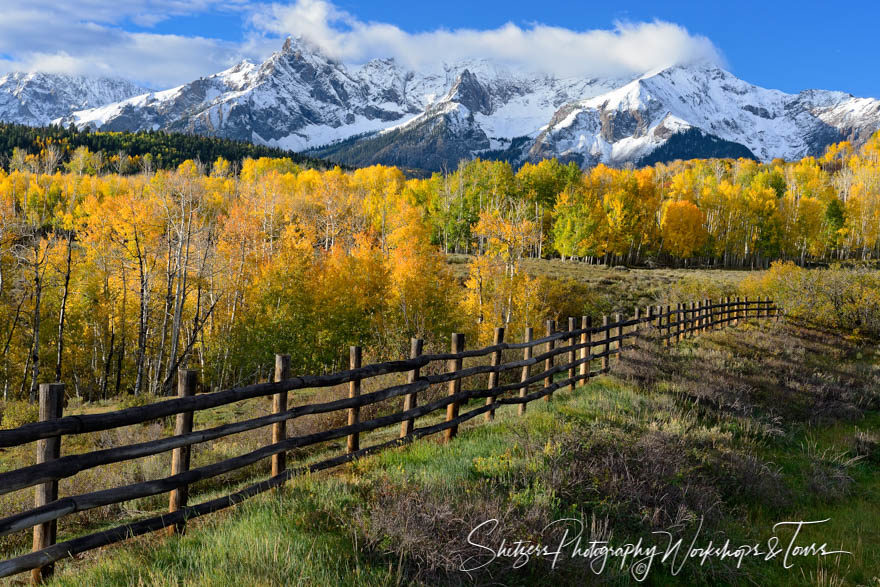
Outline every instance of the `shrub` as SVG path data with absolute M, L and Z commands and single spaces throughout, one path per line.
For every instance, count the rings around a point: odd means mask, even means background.
M 26 401 L 7 401 L 2 404 L 2 427 L 7 429 L 16 428 L 28 423 L 37 421 L 39 416 L 39 409 L 37 404 L 31 404 Z
M 674 304 L 678 302 L 686 302 L 705 299 L 720 300 L 726 296 L 737 296 L 735 284 L 713 279 L 710 273 L 698 273 L 681 278 L 660 292 L 659 301 L 665 304 Z
M 160 400 L 154 394 L 143 393 L 138 395 L 132 394 L 127 394 L 122 397 L 120 401 L 120 408 L 124 409 L 143 406 L 155 403 Z
M 863 267 L 847 269 L 835 265 L 827 269 L 804 269 L 791 262 L 776 262 L 763 275 L 749 277 L 741 284 L 745 294 L 769 295 L 781 308 L 785 314 L 815 325 L 848 331 L 854 334 L 866 334 L 880 337 L 880 272 Z

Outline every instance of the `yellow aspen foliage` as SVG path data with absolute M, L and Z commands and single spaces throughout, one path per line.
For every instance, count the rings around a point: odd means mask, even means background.
M 678 201 L 667 201 L 664 205 L 661 226 L 661 231 L 664 247 L 673 254 L 682 258 L 689 258 L 706 244 L 708 238 L 708 234 L 704 227 L 705 215 L 694 203 L 684 200 Z

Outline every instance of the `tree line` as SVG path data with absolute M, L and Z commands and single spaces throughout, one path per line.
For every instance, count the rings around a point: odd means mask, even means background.
M 699 159 L 656 164 L 648 167 L 616 169 L 601 165 L 582 172 L 573 164 L 563 165 L 553 159 L 525 165 L 516 170 L 504 162 L 474 160 L 462 163 L 454 173 L 435 176 L 416 189 L 423 190 L 426 214 L 432 226 L 432 239 L 448 252 L 481 254 L 485 249 L 485 235 L 477 228 L 491 218 L 534 230 L 527 241 L 524 254 L 534 257 L 553 255 L 590 262 L 675 265 L 696 264 L 730 267 L 764 267 L 777 258 L 801 263 L 877 258 L 880 250 L 880 132 L 859 148 L 846 141 L 829 147 L 822 157 L 808 157 L 798 161 L 761 163 L 749 158 L 729 159 Z
M 343 368 L 346 346 L 360 344 L 374 360 L 403 356 L 413 335 L 439 345 L 454 331 L 467 332 L 475 344 L 489 342 L 494 326 L 539 328 L 543 319 L 584 314 L 589 292 L 520 271 L 522 258 L 560 256 L 573 262 L 704 263 L 732 266 L 760 266 L 770 259 L 793 259 L 800 263 L 845 258 L 876 258 L 880 244 L 880 134 L 859 148 L 845 142 L 831 147 L 823 157 L 763 164 L 748 159 L 683 161 L 639 169 L 579 168 L 550 160 L 514 169 L 505 161 L 463 161 L 455 172 L 410 180 L 398 168 L 378 166 L 354 170 L 306 168 L 290 158 L 244 158 L 239 166 L 221 157 L 206 165 L 189 159 L 172 169 L 143 168 L 126 174 L 58 158 L 48 148 L 0 173 L 0 379 L 5 399 L 33 400 L 39 383 L 58 379 L 86 398 L 169 393 L 178 367 L 199 367 L 208 386 L 225 387 L 268 377 L 275 352 L 291 353 L 293 370 L 314 373 Z M 443 252 L 475 255 L 462 284 L 453 277 Z M 95 153 L 83 147 L 78 156 L 89 162 Z
M 161 169 L 174 169 L 188 159 L 210 162 L 222 157 L 237 168 L 244 159 L 264 157 L 287 158 L 304 167 L 329 168 L 328 164 L 323 161 L 281 149 L 240 141 L 198 135 L 149 130 L 134 132 L 113 132 L 93 131 L 88 128 L 79 129 L 73 125 L 66 127 L 55 125 L 36 127 L 0 122 L 0 163 L 5 169 L 43 166 L 42 170 L 62 166 L 92 173 L 115 173 L 127 175 Z

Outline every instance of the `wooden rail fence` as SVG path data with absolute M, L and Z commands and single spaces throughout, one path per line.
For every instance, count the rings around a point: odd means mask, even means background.
M 549 320 L 544 338 L 534 339 L 531 327 L 526 329 L 522 343 L 505 342 L 505 328 L 496 328 L 492 346 L 467 351 L 463 334 L 453 334 L 450 353 L 425 355 L 422 340 L 413 339 L 409 359 L 361 366 L 361 348 L 351 347 L 350 369 L 337 374 L 291 377 L 289 356 L 277 355 L 274 381 L 196 396 L 197 371 L 179 370 L 178 397 L 147 405 L 98 414 L 62 416 L 63 383 L 43 384 L 40 389 L 40 421 L 0 432 L 0 448 L 37 442 L 36 464 L 0 474 L 0 495 L 35 486 L 34 508 L 0 519 L 0 537 L 33 527 L 33 552 L 0 562 L 0 578 L 31 570 L 34 583 L 52 575 L 54 561 L 165 528 L 169 534 L 182 532 L 188 519 L 212 513 L 279 486 L 297 475 L 328 469 L 372 453 L 442 431 L 447 442 L 455 437 L 460 424 L 482 414 L 490 421 L 499 405 L 518 405 L 521 415 L 529 402 L 542 398 L 549 401 L 553 392 L 608 371 L 610 357 L 620 353 L 626 340 L 637 335 L 640 327 L 653 327 L 667 346 L 697 334 L 752 318 L 779 318 L 779 311 L 770 300 L 727 299 L 723 301 L 649 308 L 628 319 L 603 317 L 599 327 L 594 327 L 591 318 L 569 319 L 567 329 L 561 331 Z M 168 477 L 73 496 L 58 497 L 58 481 L 88 469 L 164 453 L 172 450 L 171 472 Z M 68 514 L 169 492 L 169 513 L 56 543 L 56 521 Z M 175 416 L 174 435 L 154 440 L 61 457 L 62 437 L 117 428 Z M 190 469 L 191 446 L 262 427 L 271 427 L 271 443 L 249 453 Z M 270 458 L 272 476 L 233 493 L 195 505 L 188 505 L 188 486 L 256 463 Z M 193 431 L 193 413 L 253 398 L 272 396 L 272 414 Z M 286 451 L 346 437 L 346 452 L 306 466 L 287 468 Z M 348 425 L 300 436 L 287 436 L 286 422 L 303 416 L 346 411 Z M 289 391 L 330 387 L 349 383 L 348 398 L 288 407 Z M 399 438 L 362 448 L 359 443 L 361 433 L 399 424 Z M 403 397 L 402 411 L 361 421 L 360 408 Z M 407 374 L 406 383 L 361 394 L 363 380 L 393 373 Z M 446 383 L 449 392 L 439 399 L 418 405 L 418 394 L 435 385 Z M 416 427 L 416 419 L 446 408 L 446 418 L 440 423 Z M 488 373 L 488 388 L 462 389 L 464 379 Z M 426 365 L 445 362 L 447 372 L 425 375 Z M 523 359 L 503 362 L 504 350 L 523 350 Z M 502 373 L 520 370 L 520 377 L 502 385 Z M 464 360 L 490 357 L 489 363 L 464 367 Z M 485 403 L 467 406 L 473 399 L 485 399 Z M 543 371 L 532 374 L 532 367 L 543 365 Z

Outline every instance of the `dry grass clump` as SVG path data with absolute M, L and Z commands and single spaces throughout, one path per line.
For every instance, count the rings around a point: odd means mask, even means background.
M 683 403 L 705 407 L 715 412 L 726 412 L 744 417 L 768 416 L 779 423 L 853 421 L 859 418 L 863 412 L 880 406 L 880 373 L 869 364 L 846 359 L 858 352 L 856 343 L 839 336 L 817 336 L 814 331 L 794 325 L 769 323 L 760 328 L 748 326 L 705 333 L 693 344 L 685 343 L 673 348 L 665 348 L 649 333 L 639 339 L 635 348 L 624 351 L 623 360 L 613 365 L 613 373 L 640 386 L 659 388 L 675 392 Z
M 848 451 L 840 451 L 829 448 L 820 448 L 818 442 L 809 437 L 802 444 L 801 448 L 809 463 L 809 467 L 804 473 L 806 487 L 809 493 L 816 499 L 827 501 L 835 500 L 849 495 L 854 481 L 849 470 L 863 458 L 859 456 L 851 457 Z
M 690 531 L 702 522 L 711 526 L 720 520 L 727 508 L 717 483 L 720 477 L 732 493 L 736 485 L 771 469 L 754 457 L 751 461 L 726 460 L 727 467 L 708 467 L 702 453 L 691 450 L 686 439 L 655 431 L 640 432 L 569 424 L 549 439 L 527 428 L 510 433 L 516 439 L 514 451 L 474 459 L 469 480 L 458 489 L 413 483 L 411 479 L 383 475 L 371 481 L 372 491 L 367 503 L 358 508 L 357 524 L 372 547 L 405 563 L 409 580 L 416 582 L 454 584 L 463 581 L 528 581 L 528 577 L 548 577 L 551 560 L 533 560 L 526 569 L 515 573 L 508 562 L 494 564 L 468 576 L 459 571 L 463 563 L 485 560 L 488 552 L 465 541 L 471 530 L 487 520 L 498 520 L 497 529 L 479 535 L 476 543 L 497 546 L 503 538 L 557 545 L 564 526 L 547 531 L 549 521 L 575 517 L 593 539 L 608 540 L 612 530 L 628 537 L 654 530 Z M 597 578 L 588 568 L 590 560 L 566 561 L 565 577 Z M 761 497 L 778 490 L 778 475 L 754 487 Z M 621 580 L 625 574 L 611 569 L 601 577 L 605 580 Z
M 729 450 L 712 455 L 708 463 L 715 486 L 726 502 L 736 504 L 760 503 L 766 507 L 778 510 L 788 506 L 794 501 L 794 494 L 787 485 L 779 467 L 764 461 L 754 454 Z
M 868 431 L 858 430 L 851 439 L 852 450 L 854 454 L 872 463 L 876 464 L 880 463 L 880 438 L 877 434 Z

